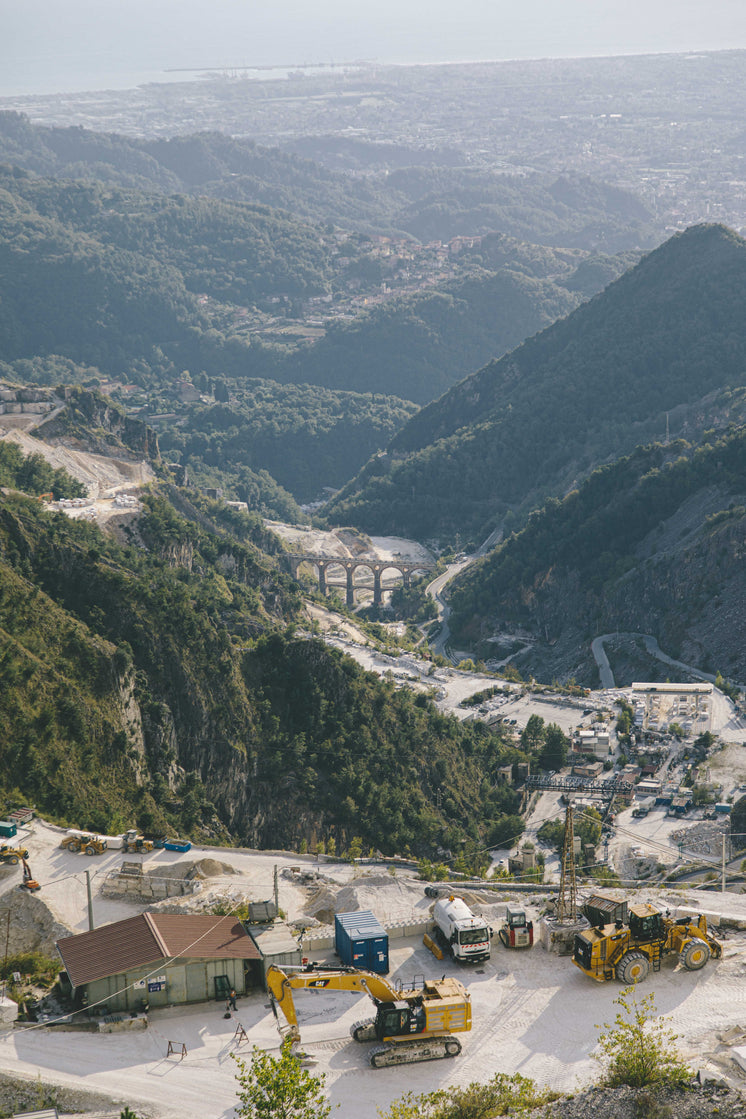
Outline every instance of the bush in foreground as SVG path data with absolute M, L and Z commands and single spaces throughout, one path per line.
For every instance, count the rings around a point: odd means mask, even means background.
M 692 1074 L 677 1052 L 675 1045 L 677 1035 L 670 1033 L 665 1017 L 657 1017 L 653 993 L 638 1001 L 634 995 L 634 987 L 627 987 L 614 1002 L 621 1008 L 617 1013 L 613 1024 L 605 1024 L 599 1039 L 601 1051 L 598 1059 L 605 1063 L 602 1084 L 611 1087 L 626 1085 L 637 1088 L 653 1086 L 682 1086 L 690 1081 Z

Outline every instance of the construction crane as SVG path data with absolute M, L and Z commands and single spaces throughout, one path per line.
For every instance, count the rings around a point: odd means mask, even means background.
M 420 987 L 406 988 L 392 985 L 380 975 L 351 968 L 326 968 L 311 964 L 296 972 L 286 972 L 274 965 L 267 969 L 266 981 L 281 1036 L 290 1040 L 293 1047 L 300 1045 L 300 1035 L 292 992 L 297 989 L 340 990 L 367 994 L 376 1005 L 376 1018 L 354 1023 L 350 1035 L 358 1042 L 377 1041 L 382 1043 L 369 1053 L 371 1067 L 378 1068 L 457 1056 L 461 1051 L 461 1042 L 450 1033 L 469 1031 L 471 1027 L 471 998 L 460 980 L 444 977 L 438 981 L 424 981 Z M 284 1023 L 280 1021 L 278 1010 L 282 1012 Z
M 563 924 L 569 923 L 574 924 L 577 920 L 577 887 L 575 865 L 573 804 L 571 799 L 567 805 L 560 873 L 560 888 L 557 901 L 556 913 L 558 923 Z

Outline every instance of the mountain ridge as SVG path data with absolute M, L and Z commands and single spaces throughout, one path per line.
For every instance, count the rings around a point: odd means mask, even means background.
M 387 457 L 370 462 L 324 511 L 326 520 L 347 521 L 369 532 L 391 532 L 423 538 L 482 539 L 509 510 L 524 512 L 552 493 L 561 495 L 591 468 L 665 431 L 666 414 L 683 405 L 692 406 L 712 390 L 739 383 L 746 368 L 746 329 L 739 309 L 746 294 L 746 242 L 724 226 L 705 225 L 679 233 L 574 312 L 462 382 L 419 413 L 392 439 Z

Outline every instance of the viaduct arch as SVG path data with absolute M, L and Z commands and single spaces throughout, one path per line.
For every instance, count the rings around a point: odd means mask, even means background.
M 404 587 L 410 587 L 412 574 L 416 572 L 434 570 L 435 564 L 425 561 L 408 562 L 394 559 L 358 558 L 295 553 L 287 557 L 293 577 L 298 579 L 300 566 L 305 562 L 316 568 L 319 587 L 322 594 L 327 594 L 327 570 L 331 567 L 341 567 L 346 575 L 346 605 L 350 608 L 354 607 L 355 574 L 358 569 L 365 568 L 373 574 L 373 606 L 382 606 L 382 576 L 384 571 L 395 570 L 402 576 Z

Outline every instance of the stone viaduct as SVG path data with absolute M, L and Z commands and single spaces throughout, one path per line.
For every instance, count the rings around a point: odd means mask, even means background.
M 354 595 L 355 589 L 354 574 L 360 568 L 367 569 L 373 576 L 373 606 L 382 606 L 382 573 L 393 569 L 401 574 L 405 589 L 410 586 L 412 573 L 417 572 L 426 572 L 434 569 L 434 563 L 426 561 L 402 561 L 395 559 L 358 558 L 296 553 L 285 557 L 289 562 L 292 575 L 297 579 L 301 564 L 306 563 L 316 568 L 319 586 L 322 594 L 327 594 L 327 572 L 330 567 L 341 567 L 346 575 L 346 605 L 351 609 L 354 605 Z

